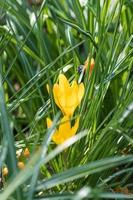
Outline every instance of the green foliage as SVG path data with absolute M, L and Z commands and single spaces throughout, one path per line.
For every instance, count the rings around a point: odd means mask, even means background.
M 40 0 L 41 3 L 30 3 L 38 1 L 8 0 L 0 0 L 0 115 L 1 123 L 0 130 L 1 134 L 0 138 L 1 142 L 0 151 L 0 166 L 1 170 L 6 164 L 9 170 L 8 177 L 2 177 L 0 199 L 3 200 L 9 199 L 46 200 L 70 200 L 93 199 L 133 199 L 132 189 L 133 183 L 133 159 L 132 155 L 133 151 L 133 82 L 132 74 L 133 56 L 133 0 L 88 0 L 84 6 L 79 0 L 55 0 Z M 61 145 L 57 146 L 51 141 L 53 131 L 58 124 L 61 114 L 55 104 L 52 93 L 48 94 L 45 84 L 49 84 L 51 89 L 57 80 L 59 73 L 63 72 L 70 81 L 74 79 L 79 80 L 78 66 L 83 65 L 86 59 L 94 57 L 95 63 L 90 79 L 88 69 L 82 78 L 85 85 L 85 94 L 80 107 L 80 126 L 77 134 L 73 138 Z M 18 169 L 15 151 L 25 149 L 26 146 L 30 151 L 30 158 L 21 157 L 19 160 L 25 162 L 25 167 L 22 171 Z M 46 119 L 49 115 L 54 121 L 53 125 L 48 131 L 46 125 Z M 125 193 L 123 188 L 127 189 Z M 119 188 L 119 192 L 115 191 Z

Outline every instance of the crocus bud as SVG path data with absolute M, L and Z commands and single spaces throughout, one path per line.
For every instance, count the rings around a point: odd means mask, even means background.
M 23 169 L 25 165 L 24 164 L 23 162 L 18 162 L 17 166 L 18 166 L 19 169 Z
M 2 173 L 4 177 L 8 175 L 8 168 L 6 167 L 4 167 L 2 171 Z
M 26 147 L 23 153 L 23 154 L 27 159 L 30 155 L 30 153 L 28 147 L 27 149 Z

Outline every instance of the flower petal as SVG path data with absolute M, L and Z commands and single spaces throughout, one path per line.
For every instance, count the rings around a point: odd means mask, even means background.
M 75 135 L 78 129 L 79 125 L 79 116 L 71 130 L 71 136 Z
M 66 92 L 70 92 L 70 86 L 68 81 L 66 77 L 64 76 L 66 75 L 60 74 L 59 77 L 59 86 L 61 90 L 61 91 L 65 92 L 64 91 Z
M 71 88 L 71 99 L 69 96 L 69 101 L 71 102 L 67 102 L 72 105 L 73 105 L 73 106 L 78 104 L 78 85 L 76 81 L 73 81 Z
M 61 140 L 59 131 L 57 130 L 56 130 L 52 137 L 52 140 L 57 144 L 61 144 Z
M 62 106 L 60 105 L 59 98 L 61 96 L 59 86 L 58 84 L 54 84 L 53 90 L 53 94 L 55 102 L 60 109 L 62 110 Z
M 73 81 L 73 82 L 70 89 L 71 89 L 71 93 L 70 94 L 66 96 L 66 105 L 64 111 L 65 109 L 65 114 L 71 117 L 73 114 L 75 110 L 78 105 L 78 86 L 76 82 L 77 81 Z
M 63 98 L 66 100 L 66 97 L 70 96 L 71 94 L 71 90 L 70 85 L 66 77 L 64 76 L 66 75 L 60 74 L 59 77 L 59 85 L 61 96 L 65 97 Z M 65 103 L 63 102 L 60 103 L 62 104 L 63 103 L 63 106 L 66 106 L 66 102 L 65 100 L 65 102 Z
M 47 127 L 50 128 L 51 127 L 53 122 L 51 122 L 53 121 L 49 118 L 46 119 Z
M 61 144 L 61 142 L 60 135 L 58 130 L 55 130 L 54 135 L 53 133 L 52 140 L 57 144 Z M 47 127 L 50 128 L 51 127 L 53 122 L 51 122 L 53 121 L 49 118 L 46 119 L 47 125 Z
M 59 127 L 59 132 L 62 136 L 62 137 L 67 134 L 67 133 L 71 131 L 71 127 L 70 120 L 68 116 L 64 116 L 61 121 L 61 123 Z

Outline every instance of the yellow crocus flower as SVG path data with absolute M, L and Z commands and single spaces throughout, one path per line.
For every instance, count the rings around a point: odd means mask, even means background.
M 68 139 L 76 134 L 77 131 L 79 126 L 79 117 L 76 121 L 73 127 L 71 127 L 71 125 L 70 120 L 68 116 L 64 116 L 61 121 L 58 129 L 56 129 L 53 135 L 52 139 L 57 145 L 60 144 L 61 144 Z M 47 127 L 49 128 L 51 127 L 53 122 L 52 122 L 50 118 L 45 119 L 47 120 Z
M 54 84 L 53 91 L 54 98 L 55 102 L 59 108 L 60 108 L 64 115 L 71 117 L 73 114 L 76 108 L 80 103 L 83 97 L 84 93 L 84 85 L 83 83 L 79 84 L 78 85 L 76 81 L 73 81 L 71 87 L 65 75 L 61 74 L 59 76 L 59 84 Z

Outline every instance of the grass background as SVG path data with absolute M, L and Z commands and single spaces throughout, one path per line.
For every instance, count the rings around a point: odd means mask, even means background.
M 78 0 L 59 0 L 55 1 L 49 0 L 44 0 L 39 3 L 35 1 L 9 0 L 0 0 L 0 114 L 1 122 L 0 131 L 1 135 L 0 158 L 0 167 L 7 165 L 9 170 L 9 174 L 7 178 L 2 177 L 2 184 L 0 196 L 1 200 L 12 199 L 16 199 L 20 200 L 25 199 L 30 200 L 35 199 L 53 200 L 103 199 L 133 199 L 132 189 L 133 185 L 133 158 L 132 154 L 133 150 L 133 91 L 132 69 L 133 61 L 133 1 L 131 0 L 90 0 L 84 5 Z M 95 59 L 95 66 L 89 81 L 87 72 L 83 79 L 86 91 L 80 107 L 80 127 L 77 134 L 73 140 L 60 146 L 56 146 L 51 140 L 52 133 L 60 118 L 59 110 L 55 105 L 52 95 L 48 95 L 46 88 L 47 82 L 52 87 L 61 72 L 65 74 L 71 82 L 74 78 L 78 80 L 80 76 L 77 69 L 80 64 L 83 64 L 88 57 Z M 27 146 L 31 153 L 30 159 L 20 158 L 26 164 L 25 169 L 20 171 L 17 167 L 16 150 L 23 149 Z M 46 122 L 46 117 L 55 118 L 52 128 L 47 131 Z M 115 192 L 118 187 L 120 192 Z

